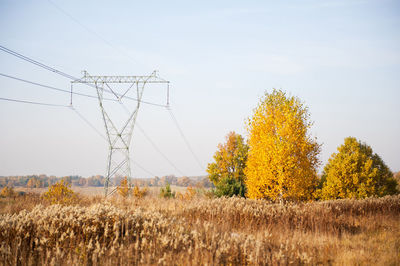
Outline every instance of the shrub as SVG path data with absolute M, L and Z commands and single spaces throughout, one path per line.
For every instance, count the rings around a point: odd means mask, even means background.
M 118 194 L 125 198 L 126 197 L 128 197 L 131 191 L 130 190 L 129 182 L 127 177 L 125 177 L 120 183 L 120 184 L 117 188 L 117 190 Z
M 168 184 L 167 182 L 166 186 L 161 188 L 160 191 L 160 197 L 167 198 L 175 198 L 175 192 L 172 192 L 171 189 L 169 182 Z
M 190 186 L 189 186 L 184 193 L 177 192 L 176 195 L 177 198 L 183 200 L 191 200 L 195 197 L 196 193 L 196 190 Z
M 221 179 L 219 183 L 216 186 L 215 195 L 219 197 L 224 196 L 233 197 L 231 196 L 236 196 L 245 197 L 246 189 L 245 184 L 241 181 L 234 178 L 224 177 L 226 178 Z
M 146 188 L 140 189 L 140 187 L 136 185 L 136 187 L 135 185 L 132 191 L 132 195 L 137 198 L 141 198 L 147 195 L 148 193 L 148 188 Z
M 9 187 L 7 186 L 5 187 L 1 190 L 0 195 L 2 197 L 13 197 L 17 195 L 17 194 L 12 187 Z
M 396 179 L 397 185 L 397 191 L 400 191 L 400 171 L 396 173 L 395 173 L 393 177 L 395 181 Z
M 66 205 L 75 203 L 78 201 L 78 197 L 76 193 L 70 188 L 72 184 L 68 184 L 65 180 L 60 180 L 60 181 L 53 185 L 49 187 L 48 191 L 43 194 L 43 199 L 50 203 L 51 204 L 64 204 Z

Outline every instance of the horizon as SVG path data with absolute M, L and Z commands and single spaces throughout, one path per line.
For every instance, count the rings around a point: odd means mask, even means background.
M 95 177 L 99 176 L 105 178 L 105 176 L 100 174 L 87 176 L 75 175 L 71 175 L 59 176 L 43 174 L 30 174 L 26 175 L 16 175 L 0 176 L 0 178 L 15 177 L 30 177 L 35 176 L 39 177 L 41 176 L 45 176 L 49 178 L 55 178 L 74 177 L 83 178 L 87 179 L 88 178 Z M 157 178 L 170 177 L 181 178 L 186 177 L 190 179 L 191 178 L 202 178 L 207 177 L 207 175 L 195 176 L 183 176 L 167 175 L 162 175 L 164 176 L 143 177 L 131 177 L 131 179 L 149 179 L 157 177 Z M 113 179 L 120 179 L 124 177 L 117 177 L 113 176 L 115 177 L 110 178 L 110 180 Z

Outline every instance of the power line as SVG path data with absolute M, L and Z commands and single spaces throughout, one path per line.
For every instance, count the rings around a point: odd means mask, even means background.
M 99 34 L 82 23 L 77 19 L 58 5 L 54 2 L 50 0 L 48 0 L 52 5 L 62 13 L 68 17 L 80 26 L 90 33 L 94 35 L 106 44 L 113 49 L 117 51 L 122 55 L 126 56 L 127 57 L 135 63 L 137 63 L 137 61 L 131 57 L 128 53 L 124 52 L 120 49 L 112 44 L 111 42 L 104 38 Z M 161 107 L 168 107 L 168 102 L 167 105 L 163 105 L 151 103 L 144 101 L 140 101 L 147 104 L 158 106 Z M 107 83 L 106 84 L 107 86 L 110 90 L 117 98 L 122 95 L 115 94 L 113 90 L 109 87 Z M 143 63 L 140 64 L 144 65 Z
M 0 98 L 0 100 L 15 102 L 29 104 L 40 105 L 44 106 L 61 107 L 69 107 L 68 105 L 64 105 L 48 103 L 37 102 L 22 100 L 16 99 L 4 98 Z
M 78 111 L 77 109 L 72 106 L 71 105 L 71 109 L 76 112 L 79 117 L 91 128 L 102 138 L 106 141 L 108 141 L 106 137 L 91 123 L 79 112 Z M 155 176 L 153 173 L 146 169 L 135 161 L 133 160 L 131 160 L 133 164 L 134 164 L 145 172 L 151 175 L 151 176 Z
M 71 94 L 87 97 L 96 99 L 99 97 L 82 93 L 67 91 L 69 90 L 62 89 L 47 85 L 43 84 L 16 77 L 12 76 L 2 73 L 0 73 L 0 76 L 6 77 L 12 79 L 27 83 L 38 86 L 50 89 L 57 91 L 64 92 L 69 94 L 73 93 Z M 119 100 L 108 98 L 102 98 L 105 100 L 116 101 L 116 102 Z
M 46 65 L 16 52 L 9 49 L 5 47 L 0 45 L 0 50 L 10 54 L 30 63 L 67 78 L 75 81 L 79 79 L 73 76 Z M 83 94 L 69 91 L 45 85 L 18 78 L 3 74 L 0 74 L 2 76 L 25 82 L 35 85 L 44 87 L 52 89 L 82 96 L 91 97 L 95 97 L 91 95 Z M 200 162 L 198 158 L 195 154 L 184 134 L 171 110 L 170 114 L 173 120 L 186 144 L 194 157 L 201 168 L 203 169 Z M 153 146 L 177 171 L 183 175 L 183 172 L 178 169 L 160 150 L 144 131 L 138 124 L 138 127 Z M 0 98 L 0 100 L 4 100 L 25 103 L 50 106 L 54 106 L 71 107 L 66 105 L 60 105 L 34 102 L 19 100 Z M 162 107 L 168 107 L 168 106 L 139 100 L 131 97 L 125 96 L 125 98 L 136 101 L 142 103 Z M 85 83 L 85 85 L 96 88 L 95 86 L 91 84 Z M 105 91 L 111 94 L 115 94 L 114 92 L 103 89 Z M 118 93 L 116 96 L 119 97 Z M 118 101 L 122 104 L 124 103 Z M 127 106 L 123 105 L 125 108 Z
M 51 72 L 55 73 L 64 77 L 75 81 L 80 79 L 61 71 L 54 68 L 46 65 L 28 57 L 16 52 L 9 49 L 5 47 L 0 45 L 0 50 L 19 58 L 23 60 L 38 66 Z M 161 107 L 166 107 L 166 105 L 158 104 L 140 100 L 127 96 L 124 97 L 124 98 L 132 100 L 146 104 Z M 97 88 L 93 85 L 88 83 L 84 83 L 84 84 L 93 88 Z M 108 93 L 113 94 L 111 91 L 104 89 L 104 91 Z M 118 94 L 118 96 L 122 96 L 120 95 Z
M 157 146 L 146 133 L 143 129 L 143 127 L 142 129 L 136 121 L 136 125 L 137 127 L 142 133 L 150 143 L 153 147 L 168 163 L 177 171 L 183 176 L 185 176 L 185 175 L 180 169 L 176 167 L 174 163 L 172 163 L 169 159 Z
M 52 72 L 72 80 L 77 80 L 77 78 L 72 76 L 68 74 L 51 67 L 32 59 L 16 52 L 9 49 L 5 47 L 0 45 L 0 50 L 1 50 L 14 56 L 38 66 Z
M 28 57 L 0 45 L 0 50 L 12 55 L 23 60 L 38 66 L 52 72 L 72 80 L 80 80 L 73 76 L 46 65 Z M 3 74 L 2 76 L 29 83 L 35 85 L 44 87 L 60 91 L 71 93 L 70 91 L 65 90 L 26 80 L 18 78 Z M 0 98 L 0 100 L 12 101 L 16 102 L 43 105 L 50 106 L 54 106 L 71 107 L 66 105 L 59 105 L 27 101 L 11 99 L 4 98 Z M 155 106 L 164 107 L 166 105 L 157 104 L 149 102 L 139 100 L 131 97 L 125 96 L 124 98 L 130 99 L 138 102 Z M 174 168 L 178 170 L 178 172 L 182 173 L 156 146 L 147 135 L 145 135 L 152 144 Z M 91 128 L 93 128 L 97 133 L 97 129 L 87 120 L 81 114 L 77 113 L 83 120 L 89 124 Z M 150 171 L 146 170 L 141 166 L 136 163 L 134 163 L 142 169 L 149 173 L 153 175 Z M 93 84 L 84 83 L 87 85 L 96 88 Z M 104 91 L 114 94 L 114 93 L 104 89 Z M 99 135 L 104 138 L 102 134 Z M 82 97 L 85 94 L 81 94 Z M 92 97 L 88 95 L 84 96 Z M 72 92 L 74 94 L 78 94 L 73 92 Z M 121 104 L 123 103 L 119 101 Z
M 28 101 L 15 99 L 5 98 L 0 97 L 0 100 L 15 102 L 19 103 L 30 104 L 46 106 L 57 107 L 67 107 L 76 112 L 79 117 L 86 123 L 101 137 L 105 140 L 107 140 L 103 134 L 98 130 L 96 129 L 94 125 L 89 122 L 77 109 L 72 106 L 67 105 L 63 105 L 46 103 Z M 135 161 L 131 160 L 135 165 L 144 171 L 152 176 L 156 176 L 153 173 L 146 169 Z
M 136 125 L 137 127 L 142 133 L 150 143 L 153 147 L 168 163 L 176 170 L 182 175 L 185 176 L 185 174 L 178 168 L 176 166 L 158 147 L 146 133 L 143 129 L 143 128 L 139 126 L 138 122 L 136 120 Z M 127 113 L 129 116 L 130 112 L 129 109 L 121 102 L 120 103 L 124 109 Z
M 179 132 L 181 136 L 188 148 L 192 155 L 195 159 L 201 169 L 204 170 L 204 168 L 199 159 L 194 152 L 188 141 L 183 132 L 183 131 L 179 125 L 177 120 L 172 111 L 170 108 L 167 108 L 171 117 Z
M 97 130 L 95 126 L 88 121 L 81 113 L 77 111 L 77 109 L 72 106 L 71 105 L 71 109 L 76 112 L 77 115 L 88 125 L 102 138 L 107 141 L 106 137 L 98 130 Z
M 145 63 L 139 62 L 133 58 L 127 53 L 123 51 L 119 48 L 112 44 L 111 42 L 104 38 L 99 34 L 82 23 L 77 19 L 58 5 L 52 1 L 48 0 L 53 6 L 66 16 L 72 20 L 77 24 L 83 28 L 90 33 L 94 35 L 103 42 L 110 47 L 118 52 L 125 57 L 128 57 L 134 64 L 138 63 L 145 67 L 150 68 Z
M 149 174 L 151 176 L 157 176 L 153 174 L 153 173 L 146 169 L 142 166 L 133 160 L 131 158 L 131 160 L 137 167 L 141 169 L 145 172 Z

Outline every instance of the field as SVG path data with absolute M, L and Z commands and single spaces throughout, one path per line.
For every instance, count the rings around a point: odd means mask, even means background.
M 88 187 L 72 186 L 72 190 L 75 192 L 85 196 L 103 196 L 104 194 L 104 187 Z M 38 193 L 40 194 L 45 192 L 49 189 L 47 188 L 31 188 L 21 187 L 17 187 L 13 190 L 17 191 L 21 191 L 27 193 Z M 160 187 L 155 186 L 157 187 L 147 187 L 149 194 L 153 196 L 157 196 L 160 190 Z M 186 187 L 178 186 L 171 185 L 171 189 L 174 191 L 179 192 L 184 192 L 186 189 Z M 115 187 L 109 187 L 110 192 L 111 191 L 115 189 Z
M 275 204 L 264 201 L 238 198 L 208 198 L 198 193 L 193 199 L 160 199 L 155 192 L 143 198 L 124 198 L 116 196 L 105 201 L 101 196 L 91 195 L 82 195 L 77 204 L 68 206 L 50 205 L 43 201 L 38 194 L 31 193 L 15 198 L 0 198 L 0 265 L 62 265 L 69 264 L 108 265 L 136 265 L 140 264 L 183 265 L 279 265 L 283 264 L 360 265 L 400 265 L 400 196 L 392 196 L 378 199 L 354 200 L 344 200 L 289 204 Z

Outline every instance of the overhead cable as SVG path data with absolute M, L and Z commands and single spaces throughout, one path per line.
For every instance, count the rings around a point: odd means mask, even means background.
M 91 123 L 90 124 L 89 120 L 84 117 L 76 108 L 71 106 L 71 109 L 76 112 L 79 117 L 91 128 L 102 138 L 107 141 L 108 141 L 106 137 Z M 135 161 L 131 159 L 131 162 L 136 165 L 136 166 L 152 176 L 156 176 L 154 174 L 139 164 Z
M 79 112 L 78 111 L 75 107 L 71 106 L 71 108 L 86 124 L 90 127 L 102 138 L 107 141 L 106 137 L 92 124 Z
M 72 76 L 68 74 L 51 67 L 32 59 L 16 52 L 9 49 L 5 47 L 0 45 L 0 50 L 1 50 L 12 55 L 17 57 L 21 59 L 36 65 L 47 70 L 57 74 L 73 80 L 77 80 L 77 78 Z
M 51 0 L 48 0 L 53 6 L 66 16 L 72 20 L 77 24 L 83 28 L 88 32 L 95 36 L 111 48 L 117 51 L 126 58 L 126 57 L 130 59 L 133 63 L 137 64 L 138 63 L 147 68 L 150 68 L 145 63 L 139 62 L 130 55 L 111 43 L 111 42 L 104 38 L 99 34 L 82 23 L 77 19 L 65 10 Z
M 30 58 L 0 45 L 0 50 L 33 64 L 64 77 L 75 81 L 80 79 L 73 76 L 49 66 L 46 65 Z M 5 74 L 1 74 L 2 76 L 25 82 L 35 85 L 44 87 L 56 90 L 75 94 L 88 97 L 95 97 L 90 95 L 73 92 L 38 83 L 10 76 Z M 184 175 L 168 158 L 155 144 L 138 124 L 137 125 L 139 129 L 152 145 L 169 163 L 174 168 L 181 174 Z M 31 104 L 50 106 L 67 107 L 71 107 L 68 105 L 62 105 L 36 102 L 4 98 L 0 98 L 0 100 L 10 101 Z M 179 131 L 184 140 L 192 154 L 196 159 L 200 167 L 202 167 L 200 162 L 197 157 L 194 153 L 187 140 L 183 133 L 183 132 L 172 113 L 170 112 L 171 116 Z M 164 107 L 168 107 L 168 106 L 139 100 L 131 97 L 125 96 L 124 98 L 130 99 L 138 102 L 155 106 Z M 116 95 L 115 93 L 107 90 L 103 88 L 105 92 Z M 95 88 L 97 87 L 91 84 L 83 83 L 89 86 Z M 119 101 L 125 108 L 127 107 L 123 103 Z M 117 97 L 121 95 L 117 95 Z
M 158 147 L 146 133 L 142 127 L 140 127 L 140 126 L 137 121 L 136 121 L 135 125 L 142 133 L 150 143 L 153 147 L 168 163 L 178 172 L 183 176 L 185 176 L 185 174 L 178 168 L 176 166 Z M 121 102 L 120 103 L 124 109 L 127 113 L 129 116 L 130 112 L 129 109 Z
M 7 101 L 22 103 L 28 104 L 41 105 L 45 106 L 60 107 L 71 107 L 68 105 L 55 104 L 49 103 L 36 102 L 23 100 L 16 99 L 4 98 L 0 98 L 0 100 Z
M 75 81 L 80 79 L 78 78 L 61 71 L 54 68 L 46 65 L 30 58 L 0 45 L 0 50 L 5 52 L 16 57 L 45 69 L 69 79 L 73 80 Z M 124 98 L 132 100 L 146 104 L 161 107 L 165 107 L 165 105 L 153 103 L 136 99 L 136 98 L 125 96 Z M 84 83 L 84 84 L 93 88 L 96 88 L 96 86 L 92 84 L 86 83 Z M 115 94 L 114 93 L 108 90 L 104 89 L 103 90 L 108 93 L 113 94 Z M 116 94 L 120 97 L 122 95 Z
M 0 73 L 0 76 L 6 77 L 12 79 L 27 83 L 38 86 L 54 90 L 67 93 L 70 94 L 72 93 L 73 94 L 86 97 L 97 99 L 98 97 L 96 96 L 85 94 L 84 93 L 72 92 L 68 90 L 62 89 L 47 85 L 43 84 L 16 77 L 12 76 L 2 73 Z M 104 100 L 117 101 L 119 100 L 108 98 L 103 98 Z
M 143 129 L 144 128 L 140 127 L 138 123 L 136 121 L 136 125 L 137 127 L 150 143 L 153 147 L 168 163 L 177 171 L 183 176 L 186 176 L 180 169 L 176 167 L 174 163 L 172 163 L 170 159 L 163 153 L 151 139 L 146 133 Z
M 146 169 L 135 161 L 131 159 L 132 163 L 133 163 L 139 168 L 150 175 L 151 176 L 157 176 L 153 174 L 153 173 Z
M 179 125 L 177 120 L 172 111 L 171 108 L 167 108 L 171 117 L 181 136 L 188 148 L 194 158 L 198 164 L 201 169 L 204 170 L 204 168 L 199 159 L 194 152 L 183 132 L 183 131 Z

